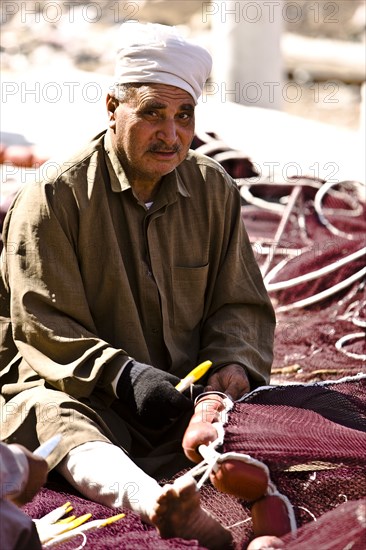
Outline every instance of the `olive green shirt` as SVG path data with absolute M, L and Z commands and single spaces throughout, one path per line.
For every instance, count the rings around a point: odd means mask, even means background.
M 274 315 L 242 221 L 240 195 L 234 182 L 217 162 L 191 151 L 178 167 L 164 178 L 154 203 L 149 209 L 135 197 L 114 151 L 107 131 L 97 137 L 76 157 L 61 165 L 51 161 L 40 169 L 44 180 L 24 186 L 14 202 L 4 223 L 0 286 L 0 355 L 2 395 L 5 401 L 24 390 L 41 385 L 64 392 L 75 399 L 89 399 L 94 396 L 107 405 L 115 399 L 112 383 L 126 360 L 131 357 L 182 377 L 200 362 L 209 359 L 215 368 L 230 363 L 239 363 L 247 369 L 253 387 L 268 383 L 272 356 Z

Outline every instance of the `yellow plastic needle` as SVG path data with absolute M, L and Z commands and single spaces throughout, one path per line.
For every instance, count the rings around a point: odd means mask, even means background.
M 70 523 L 72 521 L 76 519 L 76 517 L 77 516 L 73 515 L 62 519 L 56 522 L 57 525 L 62 524 Z
M 117 515 L 104 519 L 106 520 L 99 520 L 103 523 L 99 523 L 98 528 L 106 526 L 119 520 L 125 517 L 125 515 L 126 514 L 122 513 Z
M 125 514 L 122 513 L 105 519 L 93 520 L 77 527 L 77 528 L 65 531 L 56 536 L 52 539 L 46 542 L 43 547 L 47 548 L 56 545 L 64 541 L 86 532 L 95 529 L 104 527 L 125 517 Z
M 184 378 L 176 385 L 175 389 L 180 392 L 184 391 L 201 378 L 209 369 L 212 365 L 212 361 L 205 361 L 196 367 Z
M 70 502 L 66 502 L 65 504 L 56 508 L 38 520 L 36 520 L 38 524 L 39 523 L 43 525 L 48 524 L 52 524 L 54 523 L 64 516 L 65 514 L 70 512 L 73 508 Z
M 89 513 L 76 518 L 71 521 L 67 523 L 59 523 L 59 522 L 49 525 L 41 526 L 41 529 L 36 523 L 37 530 L 41 543 L 43 544 L 48 541 L 53 539 L 59 535 L 71 531 L 73 531 L 84 523 L 91 518 L 91 514 Z

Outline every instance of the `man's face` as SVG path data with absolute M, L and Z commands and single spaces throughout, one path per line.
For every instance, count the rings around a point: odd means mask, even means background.
M 107 98 L 113 142 L 119 158 L 131 185 L 135 182 L 142 183 L 149 185 L 157 183 L 162 177 L 172 171 L 185 159 L 194 135 L 194 100 L 188 92 L 173 86 L 161 84 L 151 84 L 134 89 L 132 96 L 127 102 L 121 103 L 110 97 Z

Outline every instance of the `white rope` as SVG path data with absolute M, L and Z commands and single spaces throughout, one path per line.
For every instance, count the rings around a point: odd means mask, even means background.
M 329 288 L 314 295 L 299 301 L 279 307 L 275 310 L 279 313 L 285 312 L 293 309 L 306 307 L 312 304 L 322 300 L 345 288 L 364 276 L 366 273 L 366 267 L 359 271 L 348 278 L 333 286 Z
M 322 275 L 326 275 L 348 263 L 360 258 L 366 254 L 366 247 L 365 247 L 357 251 L 328 265 L 311 272 L 288 280 L 270 284 L 270 280 L 282 269 L 283 265 L 279 268 L 277 266 L 267 274 L 264 280 L 265 285 L 268 292 L 271 292 L 289 288 L 302 283 L 321 277 Z
M 296 506 L 297 509 L 300 509 L 304 511 L 309 514 L 309 515 L 313 520 L 315 523 L 317 520 L 317 519 L 315 515 L 308 509 L 302 506 Z
M 246 463 L 247 464 L 255 466 L 263 470 L 266 474 L 269 480 L 270 478 L 270 472 L 266 464 L 259 460 L 254 458 L 250 455 L 238 452 L 232 451 L 233 452 L 228 452 L 219 455 L 217 459 L 217 463 L 220 464 L 228 460 L 238 460 Z
M 224 149 L 227 150 L 227 144 L 224 142 L 220 140 L 213 140 L 206 143 L 205 143 L 196 148 L 195 150 L 197 153 L 209 156 L 220 149 Z
M 63 533 L 55 537 L 43 544 L 43 548 L 50 548 L 51 546 L 58 545 L 65 541 L 65 542 L 71 538 L 77 537 L 80 536 L 82 537 L 82 543 L 74 550 L 80 550 L 85 547 L 85 546 L 87 542 L 87 537 L 84 532 L 78 531 L 77 528 L 73 530 L 65 533 Z
M 366 361 L 366 354 L 358 354 L 351 352 L 348 351 L 343 348 L 343 345 L 347 342 L 351 340 L 364 339 L 366 335 L 365 332 L 358 332 L 360 333 L 356 333 L 348 334 L 343 336 L 339 339 L 337 341 L 335 344 L 336 349 L 349 357 L 357 359 L 364 361 Z
M 256 197 L 251 193 L 251 187 L 260 184 L 270 185 L 275 182 L 262 181 L 245 185 L 245 180 L 240 180 L 240 193 L 247 203 L 263 209 L 272 211 L 282 215 L 274 240 L 272 247 L 265 251 L 268 255 L 261 269 L 267 291 L 272 292 L 292 287 L 328 274 L 343 266 L 359 258 L 365 254 L 366 248 L 361 249 L 343 258 L 317 270 L 288 280 L 275 283 L 269 283 L 284 267 L 292 259 L 287 257 L 276 265 L 271 271 L 267 272 L 277 250 L 279 242 L 294 206 L 301 194 L 301 187 L 306 185 L 317 188 L 314 200 L 314 208 L 322 224 L 333 234 L 345 237 L 350 240 L 356 239 L 353 235 L 340 230 L 333 226 L 325 216 L 325 212 L 340 213 L 354 217 L 361 214 L 362 208 L 357 199 L 339 191 L 331 190 L 333 186 L 339 182 L 319 183 L 301 179 L 293 183 L 293 189 L 291 195 L 286 197 L 286 206 Z M 363 276 L 365 271 L 361 270 L 343 281 L 321 292 L 293 303 L 277 307 L 277 312 L 286 312 L 298 308 L 306 307 L 324 299 L 343 289 Z M 337 209 L 324 209 L 322 202 L 327 193 L 341 198 L 350 205 L 353 210 Z M 306 232 L 306 223 L 303 219 L 302 233 Z M 290 182 L 280 182 L 275 185 L 291 185 Z M 344 185 L 357 182 L 340 182 Z
M 295 186 L 292 191 L 287 204 L 283 212 L 282 217 L 275 234 L 273 246 L 274 250 L 276 250 L 287 224 L 290 216 L 300 195 L 302 190 L 300 186 Z M 266 260 L 261 268 L 262 276 L 265 276 L 273 260 L 273 254 L 267 256 Z
M 337 228 L 325 217 L 322 202 L 326 194 L 334 185 L 339 184 L 339 182 L 334 182 L 330 181 L 323 184 L 323 185 L 316 194 L 314 200 L 314 208 L 318 216 L 320 221 L 329 231 L 335 235 L 344 237 L 349 240 L 354 240 L 355 237 L 351 234 L 343 231 Z M 354 199 L 348 195 L 342 194 L 343 201 L 350 203 L 352 208 L 356 203 L 356 208 L 348 215 L 356 216 L 362 214 L 362 207 L 359 206 L 358 202 Z M 336 210 L 332 210 L 332 213 L 336 214 Z M 342 214 L 346 211 L 342 210 Z M 343 183 L 350 183 L 348 182 L 340 182 Z M 338 191 L 338 195 L 340 194 Z
M 270 210 L 268 211 L 279 213 L 277 214 L 282 214 L 284 210 L 284 205 L 273 202 L 273 203 L 257 197 L 255 197 L 251 194 L 249 188 L 243 184 L 240 189 L 240 194 L 243 199 L 248 203 L 257 207 L 261 209 Z
M 233 150 L 226 150 L 224 151 L 216 154 L 215 153 L 213 157 L 217 162 L 221 163 L 228 160 L 246 159 L 249 160 L 247 155 L 246 154 L 239 151 Z
M 322 183 L 300 178 L 293 182 L 276 177 L 276 181 L 270 181 L 267 179 L 250 178 L 246 179 L 242 178 L 235 179 L 240 189 L 240 193 L 243 199 L 249 204 L 265 210 L 277 213 L 282 214 L 286 208 L 286 204 L 280 204 L 268 201 L 255 196 L 251 193 L 250 188 L 259 185 L 265 185 L 272 186 L 277 190 L 280 186 L 291 187 L 309 187 L 317 189 L 321 187 Z M 288 196 L 285 196 L 284 199 L 287 203 Z M 256 179 L 256 181 L 252 183 L 251 179 Z

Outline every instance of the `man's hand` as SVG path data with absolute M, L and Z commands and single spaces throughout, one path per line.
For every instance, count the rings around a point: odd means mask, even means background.
M 228 364 L 220 369 L 209 377 L 205 391 L 220 391 L 228 395 L 231 399 L 235 401 L 250 391 L 250 384 L 244 367 L 237 364 Z
M 23 452 L 27 459 L 29 468 L 28 480 L 22 492 L 15 497 L 11 499 L 16 505 L 21 506 L 30 501 L 44 484 L 47 478 L 48 468 L 47 462 L 42 458 L 35 455 L 24 446 L 16 444 Z
M 123 371 L 117 385 L 117 392 L 118 398 L 124 402 L 133 415 L 149 427 L 157 429 L 161 428 L 172 419 L 176 418 L 181 414 L 193 408 L 193 402 L 185 395 L 176 390 L 175 387 L 181 379 L 169 373 L 148 365 L 132 360 L 126 366 Z

